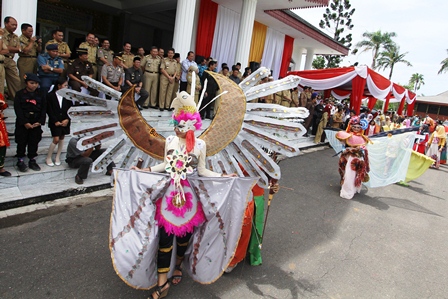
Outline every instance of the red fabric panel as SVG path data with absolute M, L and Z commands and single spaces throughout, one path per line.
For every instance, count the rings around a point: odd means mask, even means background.
M 391 94 L 389 94 L 386 98 L 385 104 L 384 107 L 383 113 L 386 113 L 388 110 L 389 103 L 391 96 Z
M 405 88 L 400 85 L 399 85 L 395 83 L 393 83 L 393 87 L 396 91 L 397 92 L 400 94 L 402 94 L 405 90 Z
M 397 114 L 400 115 L 404 114 L 402 112 L 402 111 L 404 107 L 405 101 L 406 103 L 406 99 L 407 98 L 403 97 L 397 110 Z
M 383 90 L 389 87 L 391 83 L 389 80 L 373 70 L 369 68 L 368 69 L 368 73 L 375 84 L 378 88 Z
M 409 90 L 408 91 L 409 100 L 411 100 L 415 98 L 416 96 L 417 95 L 413 92 Z
M 334 89 L 333 89 L 333 92 L 339 96 L 347 96 L 351 94 L 351 90 Z
M 337 77 L 344 74 L 354 71 L 354 67 L 345 67 L 341 68 L 326 69 L 314 70 L 294 71 L 287 73 L 290 75 L 296 75 L 304 78 L 311 79 L 324 79 Z
M 331 95 L 331 90 L 325 90 L 324 93 L 324 97 L 325 99 L 330 97 Z
M 407 107 L 407 116 L 413 116 L 414 109 L 416 101 L 415 100 L 412 104 L 408 104 Z
M 196 55 L 204 56 L 205 57 L 209 57 L 211 53 L 212 46 L 214 35 L 216 21 L 218 8 L 218 4 L 210 0 L 201 0 L 200 6 L 200 10 L 198 23 L 196 45 Z
M 359 76 L 356 76 L 352 81 L 352 92 L 350 98 L 350 103 L 351 109 L 355 110 L 355 114 L 359 115 L 360 113 L 361 102 L 363 98 L 363 95 L 366 83 L 366 79 L 363 78 Z
M 288 70 L 292 55 L 293 49 L 294 38 L 291 37 L 285 34 L 284 47 L 282 58 L 282 61 L 279 76 L 283 78 L 287 75 Z
M 373 109 L 377 101 L 377 99 L 373 97 L 369 97 L 368 104 L 368 109 L 371 110 Z

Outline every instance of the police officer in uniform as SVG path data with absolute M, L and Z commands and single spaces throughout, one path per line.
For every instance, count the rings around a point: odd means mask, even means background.
M 25 87 L 24 75 L 27 73 L 37 73 L 37 55 L 41 52 L 42 40 L 39 38 L 38 40 L 33 34 L 33 26 L 24 22 L 21 26 L 22 35 L 19 38 L 21 50 L 19 53 L 19 58 L 17 62 L 17 66 L 19 70 L 19 74 L 21 81 L 21 88 Z
M 117 91 L 121 92 L 121 86 L 123 82 L 123 77 L 124 71 L 121 65 L 123 61 L 122 57 L 118 54 L 114 54 L 113 56 L 113 60 L 112 65 L 106 66 L 102 68 L 102 74 L 101 72 L 102 81 L 104 84 L 113 89 Z M 110 95 L 105 97 L 110 99 Z
M 87 60 L 90 64 L 90 68 L 91 67 L 93 71 L 92 78 L 96 80 L 98 79 L 98 75 L 97 64 L 96 65 L 97 59 L 97 53 L 98 47 L 95 42 L 95 35 L 92 33 L 88 33 L 86 37 L 86 41 L 80 44 L 78 48 L 82 48 L 87 49 L 88 53 L 87 52 L 88 56 Z
M 125 72 L 125 83 L 122 88 L 123 93 L 127 91 L 131 86 L 135 85 L 135 93 L 141 96 L 136 102 L 139 110 L 143 110 L 141 109 L 149 95 L 147 91 L 142 87 L 143 83 L 142 80 L 143 76 L 143 72 L 141 68 L 141 58 L 137 55 L 133 60 L 134 63 L 132 68 L 128 68 Z
M 159 107 L 162 112 L 165 109 L 170 109 L 172 100 L 173 100 L 172 96 L 174 88 L 177 72 L 178 67 L 177 66 L 177 61 L 173 58 L 175 53 L 174 49 L 172 48 L 168 50 L 167 57 L 163 59 L 160 68 L 161 73 L 160 78 L 159 104 Z
M 146 108 L 148 107 L 150 101 L 151 108 L 156 108 L 157 104 L 158 96 L 157 92 L 159 81 L 159 71 L 161 63 L 161 59 L 158 55 L 158 47 L 153 46 L 150 51 L 150 55 L 145 56 L 145 57 L 141 63 L 142 68 L 144 72 L 143 79 L 143 88 L 148 91 L 149 95 L 149 99 L 146 100 L 143 107 Z M 159 107 L 163 112 L 163 107 Z
M 102 47 L 98 49 L 97 55 L 98 57 L 97 62 L 98 68 L 98 72 L 102 77 L 102 69 L 105 64 L 107 66 L 112 65 L 113 59 L 114 51 L 110 49 L 110 44 L 109 40 L 105 39 L 102 44 Z
M 16 92 L 20 89 L 20 85 L 21 85 L 16 63 L 14 60 L 15 53 L 17 53 L 21 51 L 20 45 L 19 38 L 14 32 L 17 28 L 17 21 L 12 17 L 8 16 L 4 18 L 4 22 L 5 26 L 2 38 L 4 44 L 7 46 L 9 53 L 3 55 L 6 57 L 4 61 L 5 77 L 8 88 L 9 95 L 11 99 L 15 97 Z
M 62 76 L 66 77 L 66 72 L 68 65 L 68 61 L 71 55 L 71 51 L 67 43 L 63 42 L 64 35 L 62 31 L 58 29 L 57 29 L 52 32 L 53 39 L 48 41 L 45 46 L 46 47 L 50 44 L 57 44 L 58 48 L 58 56 L 63 60 L 64 64 L 64 70 L 62 74 Z
M 92 66 L 90 62 L 88 62 L 88 49 L 79 48 L 77 50 L 78 58 L 68 64 L 67 74 L 69 78 L 69 84 L 73 89 L 77 91 L 81 91 L 81 87 L 85 88 L 89 91 L 91 96 L 98 96 L 99 92 L 96 90 L 89 87 L 81 78 L 83 76 L 88 76 L 92 78 L 94 73 Z
M 58 44 L 48 44 L 46 47 L 47 52 L 38 56 L 38 74 L 41 81 L 40 87 L 46 91 L 44 92 L 48 92 L 51 86 L 57 82 L 59 76 L 63 73 L 64 69 L 64 64 L 62 60 L 58 55 Z
M 38 87 L 40 80 L 36 74 L 28 73 L 25 76 L 25 88 L 17 92 L 14 101 L 14 108 L 16 116 L 15 136 L 15 140 L 17 144 L 17 153 L 18 161 L 16 165 L 21 172 L 26 172 L 28 169 L 24 161 L 27 148 L 29 153 L 27 155 L 29 159 L 28 167 L 38 172 L 41 169 L 35 159 L 37 155 L 38 145 L 42 137 L 42 131 L 41 126 L 45 125 L 46 113 L 46 92 Z

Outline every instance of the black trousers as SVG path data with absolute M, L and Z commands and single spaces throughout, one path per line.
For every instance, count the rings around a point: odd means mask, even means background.
M 204 97 L 203 101 L 200 108 L 201 109 L 206 105 L 207 105 L 200 113 L 201 117 L 204 118 L 204 117 L 209 118 L 211 117 L 211 109 L 213 105 L 214 104 L 209 104 L 212 99 L 217 95 L 215 94 L 208 94 L 208 96 Z
M 34 159 L 37 155 L 38 145 L 42 138 L 42 134 L 43 132 L 40 126 L 32 129 L 28 129 L 23 125 L 16 125 L 15 132 L 15 140 L 17 144 L 17 157 L 22 158 L 26 156 L 26 151 L 28 148 L 28 153 L 27 155 L 29 159 Z
M 168 235 L 164 228 L 159 228 L 159 246 L 157 259 L 157 263 L 158 273 L 168 273 L 170 269 L 170 264 L 173 248 L 174 234 Z M 188 233 L 182 237 L 176 237 L 177 248 L 177 252 L 176 257 L 181 260 L 183 259 L 190 239 L 193 233 Z
M 113 86 L 117 87 L 118 86 L 118 82 L 110 82 Z M 111 96 L 107 95 L 105 95 L 106 99 L 111 99 Z M 121 99 L 116 99 L 119 100 Z
M 141 88 L 140 91 L 140 97 L 136 102 L 138 105 L 143 106 L 146 100 L 149 96 L 149 94 L 145 89 Z M 122 92 L 123 94 L 131 87 L 128 85 L 124 85 L 122 88 Z
M 93 150 L 90 156 L 89 157 L 85 157 L 80 155 L 70 160 L 67 158 L 69 166 L 72 168 L 79 168 L 77 174 L 81 179 L 86 179 L 88 175 L 88 173 L 90 166 L 106 149 L 101 149 L 97 150 Z M 116 163 L 112 162 L 107 166 L 107 171 L 111 170 L 114 166 L 115 168 L 115 164 Z
M 187 89 L 188 82 L 186 82 L 180 81 L 180 91 L 186 91 Z

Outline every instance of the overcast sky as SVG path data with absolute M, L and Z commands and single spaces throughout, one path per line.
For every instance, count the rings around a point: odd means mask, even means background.
M 425 83 L 416 94 L 429 96 L 438 94 L 448 90 L 448 72 L 440 75 L 436 74 L 441 66 L 440 62 L 448 56 L 448 31 L 448 0 L 433 0 L 429 1 L 415 0 L 350 0 L 352 7 L 356 9 L 352 19 L 354 27 L 352 31 L 354 45 L 363 39 L 362 34 L 367 31 L 371 32 L 379 30 L 383 32 L 394 32 L 398 35 L 394 40 L 400 47 L 400 53 L 409 52 L 405 57 L 413 66 L 409 67 L 401 63 L 395 65 L 391 81 L 401 84 L 407 84 L 412 74 L 417 73 L 423 74 Z M 300 16 L 317 27 L 326 8 L 311 8 L 294 11 Z M 344 59 L 343 66 L 347 66 L 356 62 L 370 66 L 372 59 L 372 51 L 354 55 L 350 55 Z M 379 71 L 384 77 L 389 77 L 389 68 L 385 71 Z M 325 31 L 329 35 L 333 36 L 333 33 Z

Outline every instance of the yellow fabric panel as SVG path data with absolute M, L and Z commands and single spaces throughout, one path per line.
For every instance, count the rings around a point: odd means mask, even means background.
M 249 62 L 253 61 L 258 62 L 260 63 L 261 61 L 264 50 L 265 39 L 266 39 L 267 26 L 256 21 L 254 21 L 254 24 L 252 36 L 250 53 L 249 58 Z
M 427 156 L 422 154 L 415 151 L 412 151 L 410 161 L 406 175 L 406 182 L 417 179 L 419 177 L 433 164 L 434 160 Z

